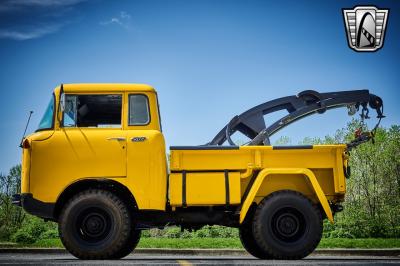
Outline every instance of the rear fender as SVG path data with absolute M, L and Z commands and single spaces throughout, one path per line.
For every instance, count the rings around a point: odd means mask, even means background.
M 283 174 L 288 175 L 286 174 L 302 175 L 306 176 L 309 180 L 316 195 L 329 221 L 333 224 L 333 215 L 331 210 L 327 199 L 321 187 L 318 182 L 317 178 L 311 170 L 304 168 L 267 168 L 269 169 L 264 169 L 259 173 L 250 190 L 246 198 L 243 203 L 242 207 L 240 211 L 240 223 L 243 222 L 249 209 L 257 194 L 263 182 L 269 175 L 274 174 L 274 175 Z

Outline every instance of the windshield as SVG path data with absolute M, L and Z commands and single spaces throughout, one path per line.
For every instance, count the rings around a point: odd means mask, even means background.
M 50 101 L 42 118 L 39 124 L 37 131 L 39 130 L 50 129 L 53 127 L 53 122 L 54 104 L 54 95 L 53 95 Z

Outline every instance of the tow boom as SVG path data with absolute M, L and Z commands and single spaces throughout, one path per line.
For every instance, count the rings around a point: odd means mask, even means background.
M 326 110 L 341 107 L 347 107 L 350 115 L 354 114 L 361 109 L 361 118 L 365 119 L 369 118 L 369 112 L 368 105 L 371 109 L 375 109 L 379 120 L 384 117 L 383 112 L 383 103 L 381 98 L 371 93 L 367 90 L 357 90 L 322 93 L 311 90 L 306 90 L 296 95 L 284 97 L 269 101 L 254 107 L 243 113 L 234 117 L 207 145 L 222 145 L 226 140 L 231 145 L 235 145 L 231 138 L 234 133 L 238 131 L 250 138 L 251 140 L 247 145 L 270 145 L 269 137 L 281 129 L 296 121 L 312 114 L 318 113 L 323 114 Z M 289 113 L 267 127 L 264 120 L 264 115 L 281 110 L 285 110 Z

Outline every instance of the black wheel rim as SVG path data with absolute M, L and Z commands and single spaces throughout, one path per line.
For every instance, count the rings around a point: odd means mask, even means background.
M 271 222 L 272 231 L 275 238 L 282 241 L 287 243 L 296 242 L 304 236 L 306 229 L 306 223 L 304 215 L 296 209 L 292 207 L 286 207 L 280 209 L 273 214 Z
M 108 212 L 100 208 L 95 207 L 91 207 L 83 210 L 79 213 L 76 220 L 76 224 L 77 234 L 80 239 L 93 244 L 98 243 L 102 241 L 108 237 L 110 233 L 112 225 L 112 221 L 111 216 Z

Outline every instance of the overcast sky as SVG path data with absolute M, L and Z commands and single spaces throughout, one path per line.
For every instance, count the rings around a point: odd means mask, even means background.
M 387 118 L 383 121 L 383 127 L 400 123 L 399 107 L 400 91 L 399 63 L 400 55 L 400 1 L 364 1 L 363 4 L 374 4 L 381 8 L 390 8 L 388 27 L 383 49 L 374 53 L 358 53 L 348 48 L 341 9 L 354 7 L 356 1 L 231 1 L 169 1 L 165 0 L 127 1 L 37 0 L 1 0 L 0 5 L 0 135 L 1 141 L 0 172 L 6 173 L 10 167 L 20 162 L 20 150 L 18 146 L 29 111 L 35 110 L 28 131 L 34 131 L 51 96 L 53 88 L 61 83 L 100 82 L 137 83 L 149 83 L 159 91 L 163 128 L 168 145 L 195 145 L 207 143 L 235 115 L 263 102 L 279 97 L 295 94 L 303 90 L 312 89 L 323 92 L 340 90 L 369 89 L 384 99 Z M 336 110 L 325 114 L 308 118 L 293 125 L 279 134 L 291 136 L 294 143 L 306 136 L 325 136 L 344 126 L 350 119 L 346 110 Z

